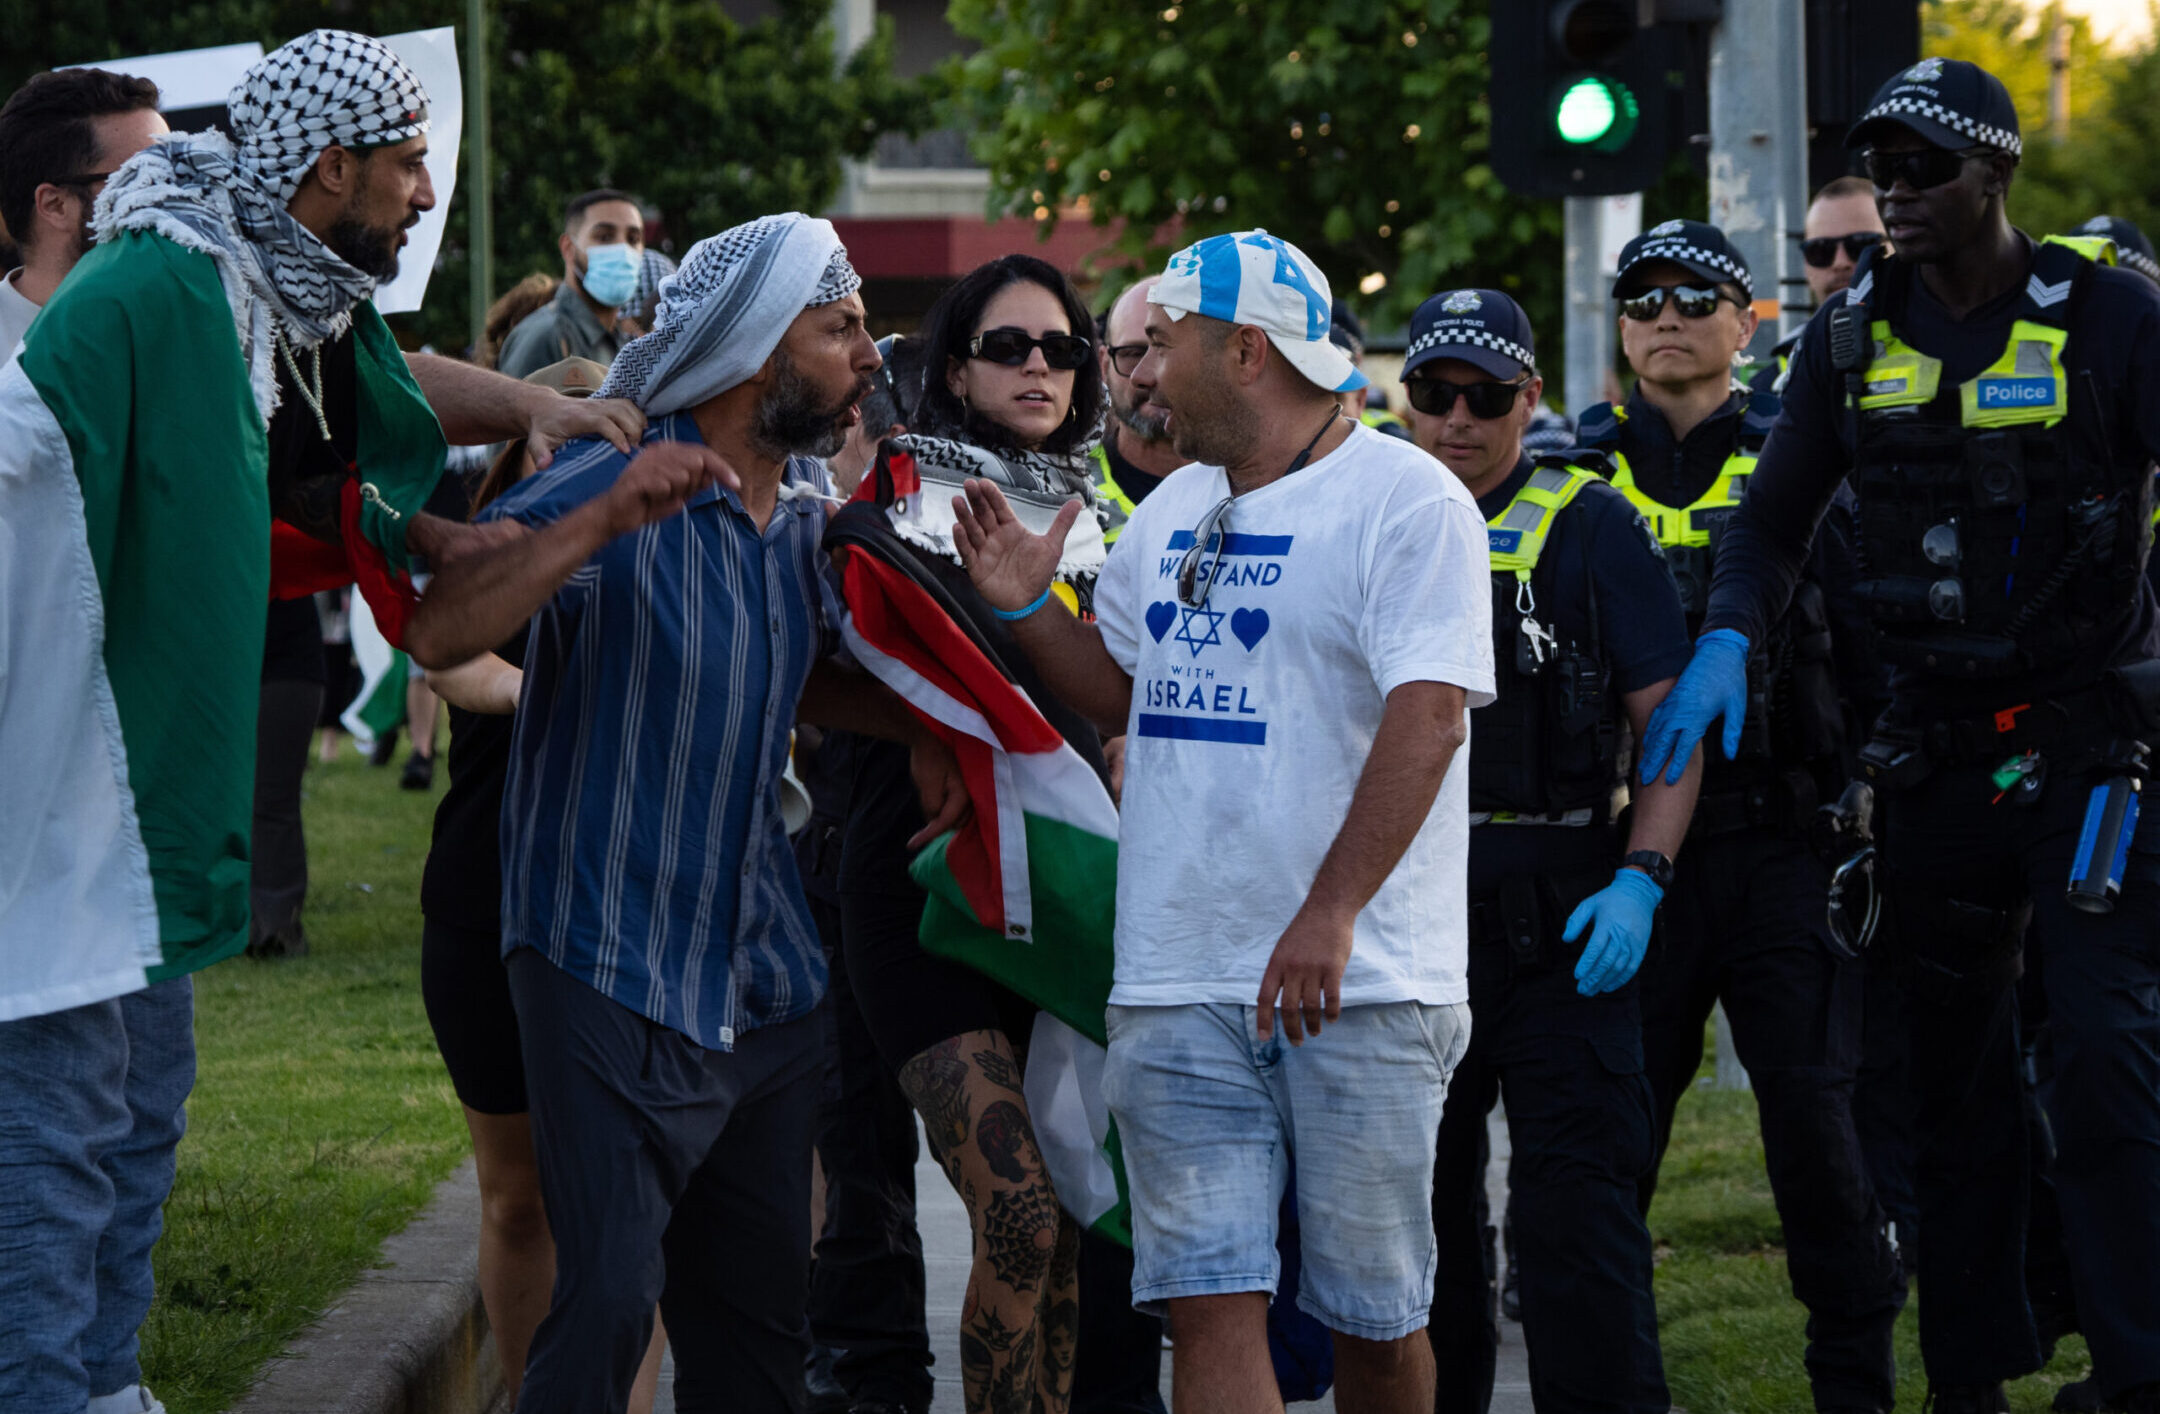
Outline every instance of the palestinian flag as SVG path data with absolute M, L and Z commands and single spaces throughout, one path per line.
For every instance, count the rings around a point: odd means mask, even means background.
M 137 230 L 102 241 L 79 262 L 0 371 L 0 1023 L 84 1005 L 190 972 L 244 949 L 247 935 L 256 720 L 272 574 L 272 495 L 262 391 L 255 386 L 218 267 L 210 255 Z M 376 492 L 354 516 L 386 572 L 404 570 L 401 517 L 416 509 L 443 463 L 440 432 L 371 306 L 354 311 L 361 381 L 360 462 Z
M 349 629 L 355 664 L 361 675 L 361 684 L 353 700 L 340 712 L 340 720 L 363 750 L 372 746 L 377 739 L 394 733 L 407 717 L 407 693 L 410 675 L 408 654 L 393 646 L 378 623 L 371 604 L 364 594 L 355 594 L 350 602 Z
M 847 644 L 859 662 L 907 702 L 955 751 L 974 806 L 968 822 L 922 850 L 911 870 L 928 895 L 920 937 L 927 950 L 962 961 L 1043 1008 L 1029 1047 L 1025 1084 L 1036 1132 L 1061 1200 L 1080 1222 L 1129 1245 L 1130 1228 L 1116 1137 L 1100 1092 L 1111 974 L 1118 816 L 1106 789 L 1096 731 L 1046 694 L 1012 639 L 971 589 L 957 563 L 902 534 L 891 511 L 916 521 L 933 519 L 949 489 L 942 478 L 923 478 L 911 455 L 890 443 L 855 501 L 836 514 L 825 544 L 846 551 Z

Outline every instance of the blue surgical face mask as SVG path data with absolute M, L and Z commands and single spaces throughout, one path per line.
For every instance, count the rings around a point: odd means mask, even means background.
M 619 307 L 628 302 L 637 289 L 641 268 L 640 255 L 626 243 L 590 246 L 585 252 L 586 266 L 580 281 L 585 293 L 600 304 Z

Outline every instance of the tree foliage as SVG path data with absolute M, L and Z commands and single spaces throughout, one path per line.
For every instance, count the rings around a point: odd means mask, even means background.
M 2058 140 L 2049 130 L 2048 84 L 2050 73 L 2043 7 L 2018 0 L 1933 0 L 1923 11 L 1925 53 L 1975 62 L 2004 80 L 2019 114 L 2025 152 L 2007 202 L 2012 220 L 2034 234 L 2071 231 L 2095 215 L 2108 214 L 2132 220 L 2150 235 L 2160 232 L 2160 54 L 2150 40 L 2138 48 L 2118 52 L 2099 43 L 2084 17 L 2069 18 L 2068 133 Z
M 841 158 L 866 154 L 881 131 L 919 131 L 926 108 L 925 89 L 892 76 L 890 23 L 843 65 L 837 63 L 827 0 L 775 0 L 764 19 L 739 23 L 715 0 L 496 1 L 489 16 L 496 289 L 504 289 L 527 273 L 560 269 L 556 246 L 563 203 L 578 192 L 606 184 L 631 190 L 658 207 L 675 249 L 734 223 L 779 210 L 822 210 L 839 187 Z M 168 6 L 100 0 L 0 0 L 1 83 L 8 91 L 39 68 L 253 39 L 270 47 L 318 25 L 390 33 L 456 22 L 463 56 L 465 6 L 455 0 L 200 0 Z M 452 349 L 467 343 L 467 188 L 460 186 L 426 306 L 406 332 Z
M 1117 249 L 1138 265 L 1159 265 L 1166 244 L 1258 225 L 1295 242 L 1322 265 L 1336 291 L 1357 301 L 1359 281 L 1379 273 L 1389 284 L 1365 306 L 1384 320 L 1398 320 L 1433 291 L 1467 283 L 1507 290 L 1524 304 L 1553 353 L 1560 327 L 1561 204 L 1517 197 L 1499 185 L 1489 166 L 1488 15 L 1480 0 L 1345 0 L 1319 7 L 1287 0 L 1157 0 L 1144 8 L 1065 0 L 952 0 L 950 22 L 981 49 L 948 67 L 950 120 L 974 134 L 974 152 L 993 175 L 992 208 L 1054 222 L 1062 205 L 1100 224 L 1123 222 Z M 1653 216 L 1699 212 L 1704 194 L 1681 163 L 1679 179 L 1650 200 Z

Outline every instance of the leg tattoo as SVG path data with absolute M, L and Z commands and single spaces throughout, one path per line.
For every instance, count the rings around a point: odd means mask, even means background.
M 959 1342 L 967 1414 L 1064 1414 L 1069 1406 L 1077 1323 L 1077 1230 L 1059 1207 L 1025 1105 L 1019 1064 L 1003 1032 L 976 1032 L 939 1043 L 912 1058 L 901 1070 L 900 1085 L 921 1115 L 940 1163 L 969 1210 L 974 1236 L 974 1260 L 964 1304 Z

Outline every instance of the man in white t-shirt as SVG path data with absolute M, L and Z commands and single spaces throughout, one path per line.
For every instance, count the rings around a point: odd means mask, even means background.
M 88 229 L 92 207 L 110 173 L 169 129 L 157 108 L 159 90 L 150 80 L 93 69 L 65 69 L 33 76 L 0 107 L 0 216 L 22 253 L 24 264 L 0 277 L 0 365 L 4 365 L 35 316 L 91 244 Z
M 1467 491 L 1423 451 L 1340 417 L 1334 395 L 1363 379 L 1327 338 L 1331 301 L 1326 279 L 1296 247 L 1259 231 L 1212 237 L 1176 254 L 1153 293 L 1135 385 L 1168 408 L 1176 448 L 1195 462 L 1171 474 L 1126 523 L 1096 589 L 1097 625 L 1042 609 L 1075 501 L 1044 536 L 1026 531 L 990 483 L 970 482 L 957 533 L 975 586 L 1011 625 L 1053 693 L 1128 739 L 1106 1094 L 1120 1130 L 1134 1207 L 1137 1306 L 1169 1310 L 1180 1408 L 1279 1411 L 1264 1318 L 1275 1283 L 1278 1198 L 1294 1168 L 1302 1233 L 1299 1305 L 1335 1332 L 1337 1403 L 1346 1411 L 1430 1411 L 1435 1391 L 1426 1324 L 1435 1269 L 1429 1186 L 1447 1077 L 1467 1045 L 1467 710 L 1493 698 L 1486 529 Z

